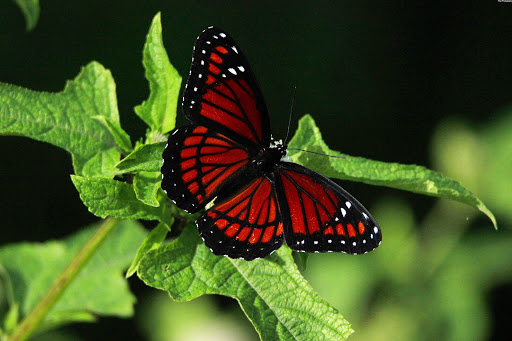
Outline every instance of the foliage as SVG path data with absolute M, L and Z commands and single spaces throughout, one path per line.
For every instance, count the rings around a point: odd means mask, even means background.
M 38 92 L 0 82 L 0 134 L 25 136 L 63 148 L 72 155 L 75 174 L 71 178 L 83 202 L 94 215 L 103 218 L 109 216 L 124 220 L 110 236 L 39 326 L 39 330 L 68 322 L 91 320 L 94 314 L 128 316 L 132 313 L 133 299 L 119 273 L 131 263 L 127 276 L 135 274 L 148 285 L 166 291 L 175 300 L 184 302 L 209 293 L 235 298 L 263 340 L 308 340 L 313 339 L 344 340 L 352 333 L 351 325 L 328 303 L 317 294 L 298 271 L 290 250 L 285 246 L 268 258 L 249 262 L 214 256 L 202 243 L 193 225 L 194 217 L 179 211 L 159 188 L 161 156 L 166 134 L 174 128 L 181 77 L 170 63 L 162 43 L 160 17 L 157 13 L 148 33 L 143 55 L 143 62 L 151 91 L 148 100 L 135 108 L 135 112 L 148 126 L 145 139 L 136 143 L 134 149 L 127 133 L 122 129 L 118 112 L 114 81 L 110 72 L 97 62 L 91 62 L 59 93 Z M 477 197 L 455 181 L 423 167 L 381 162 L 352 157 L 328 150 L 311 116 L 304 116 L 289 147 L 343 156 L 345 158 L 329 158 L 329 162 L 305 152 L 296 152 L 290 155 L 293 160 L 335 178 L 354 180 L 452 199 L 474 206 L 486 214 L 496 226 L 495 218 Z M 28 314 L 52 280 L 63 268 L 91 230 L 87 229 L 65 241 L 5 246 L 0 249 L 0 263 L 3 267 L 5 285 L 12 293 L 10 300 L 11 308 L 4 320 L 4 333 L 10 333 L 19 327 L 18 321 Z M 169 243 L 164 242 L 173 221 L 178 218 L 188 226 L 179 237 Z M 139 225 L 129 219 L 156 220 L 161 223 L 141 242 L 144 234 Z M 89 292 L 96 292 L 97 300 L 90 300 Z M 41 258 L 48 262 L 39 266 L 36 261 Z M 24 267 L 19 264 L 20 260 L 32 264 Z
M 53 328 L 66 323 L 82 321 L 94 321 L 97 315 L 110 315 L 127 317 L 132 315 L 135 299 L 122 275 L 123 270 L 129 265 L 135 252 L 146 234 L 141 225 L 134 221 L 124 220 L 105 240 L 59 300 L 46 316 L 40 328 L 44 329 Z M 25 317 L 34 307 L 48 289 L 54 280 L 72 260 L 83 245 L 93 234 L 100 224 L 94 224 L 61 241 L 48 241 L 44 243 L 21 243 L 3 246 L 0 250 L 1 277 L 5 287 L 8 288 L 11 309 L 19 309 L 18 313 L 19 319 Z M 17 319 L 6 326 L 7 332 L 15 328 Z

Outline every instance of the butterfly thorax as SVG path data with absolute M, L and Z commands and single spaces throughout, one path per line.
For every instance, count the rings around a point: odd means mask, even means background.
M 279 162 L 286 154 L 286 145 L 278 144 L 274 146 L 266 148 L 260 151 L 258 155 L 252 162 L 253 168 L 266 174 L 272 171 Z

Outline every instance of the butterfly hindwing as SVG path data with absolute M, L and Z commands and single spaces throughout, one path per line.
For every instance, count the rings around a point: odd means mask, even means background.
M 314 252 L 323 252 L 330 251 L 360 254 L 368 252 L 374 249 L 381 243 L 382 237 L 380 228 L 367 210 L 352 196 L 331 180 L 313 171 L 294 163 L 282 162 L 276 172 L 276 188 L 285 230 L 285 239 L 290 248 L 297 251 Z
M 267 147 L 270 143 L 270 128 L 268 112 L 262 95 L 248 61 L 233 39 L 220 29 L 211 26 L 199 36 L 194 47 L 192 63 L 189 78 L 185 90 L 183 102 L 183 109 L 186 116 L 194 123 L 207 126 L 247 146 L 256 153 L 262 147 Z
M 193 213 L 204 207 L 235 175 L 242 171 L 249 161 L 249 155 L 246 148 L 226 137 L 203 126 L 189 125 L 176 129 L 170 137 L 163 154 L 164 163 L 161 169 L 162 173 L 162 187 L 169 197 L 181 208 Z
M 214 206 L 205 212 L 196 222 L 199 233 L 204 240 L 206 245 L 217 255 L 226 255 L 232 258 L 241 258 L 248 260 L 265 257 L 280 247 L 283 242 L 283 225 L 277 200 L 274 184 L 267 177 L 258 177 L 236 193 L 224 199 L 218 199 Z

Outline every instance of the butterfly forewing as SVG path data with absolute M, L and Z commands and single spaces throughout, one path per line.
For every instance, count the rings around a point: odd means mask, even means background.
M 297 164 L 282 162 L 278 167 L 276 178 L 276 185 L 278 197 L 285 229 L 285 238 L 287 243 L 294 251 L 319 252 L 333 251 L 354 254 L 360 254 L 368 252 L 376 248 L 380 243 L 382 238 L 380 229 L 370 213 L 354 198 L 337 184 L 321 175 Z
M 268 112 L 260 90 L 247 59 L 231 37 L 218 28 L 211 27 L 203 31 L 198 38 L 194 48 L 191 70 L 184 94 L 183 109 L 186 116 L 194 123 L 205 125 L 239 142 L 243 143 L 255 152 L 264 147 L 270 146 L 270 130 Z
M 206 246 L 210 248 L 215 255 L 226 255 L 232 258 L 242 258 L 248 260 L 265 257 L 280 247 L 283 242 L 283 225 L 273 183 L 267 177 L 261 177 L 252 181 L 244 188 L 235 194 L 230 196 L 226 199 L 222 199 L 206 212 L 196 221 L 199 233 L 204 240 Z
M 177 206 L 192 213 L 204 207 L 208 202 L 212 200 L 222 187 L 248 164 L 249 155 L 246 149 L 229 138 L 202 126 L 188 125 L 175 130 L 169 139 L 163 154 L 164 163 L 162 167 L 162 187 Z

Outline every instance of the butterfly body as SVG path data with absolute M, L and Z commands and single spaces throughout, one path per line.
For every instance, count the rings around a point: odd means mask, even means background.
M 269 148 L 264 149 L 258 156 L 258 157 L 251 162 L 253 167 L 258 170 L 264 173 L 267 173 L 274 169 L 282 158 L 286 156 L 286 152 L 287 146 L 279 144 L 275 147 Z
M 319 174 L 300 165 L 285 161 L 286 144 L 271 145 L 269 117 L 263 97 L 247 60 L 232 38 L 218 28 L 210 27 L 201 34 L 195 44 L 191 69 L 183 100 L 183 111 L 192 123 L 176 129 L 170 137 L 163 154 L 162 187 L 177 206 L 192 213 L 199 211 L 215 198 L 215 204 L 195 221 L 200 235 L 214 254 L 249 260 L 265 257 L 280 247 L 284 240 L 295 251 L 317 252 L 336 251 L 357 254 L 365 253 L 379 246 L 382 236 L 377 223 L 359 202 L 335 183 Z

